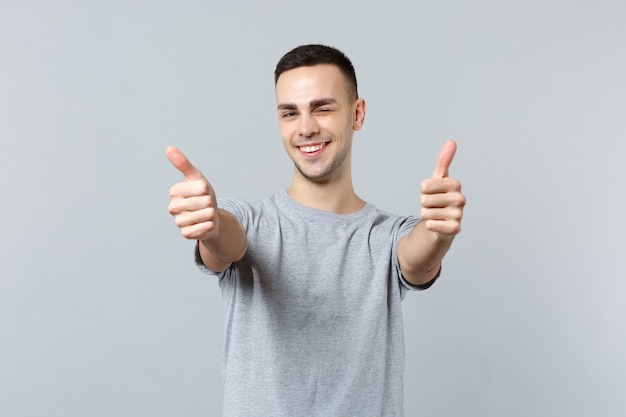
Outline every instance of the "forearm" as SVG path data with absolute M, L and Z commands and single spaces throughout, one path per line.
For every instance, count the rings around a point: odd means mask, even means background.
M 216 225 L 218 229 L 217 232 L 207 239 L 199 241 L 199 252 L 202 260 L 206 267 L 215 272 L 221 272 L 228 268 L 232 263 L 241 259 L 247 250 L 247 237 L 241 223 L 230 213 L 222 209 L 218 209 L 219 220 Z
M 443 237 L 439 234 L 428 230 L 425 226 L 425 222 L 422 221 L 415 226 L 412 231 L 401 239 L 398 244 L 398 258 L 402 274 L 407 281 L 414 285 L 423 285 L 435 278 L 440 269 L 442 260 L 452 244 L 453 236 L 447 236 Z

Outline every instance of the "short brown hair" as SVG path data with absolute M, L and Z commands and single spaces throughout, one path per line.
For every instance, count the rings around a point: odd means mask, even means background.
M 321 64 L 331 64 L 337 66 L 349 82 L 349 91 L 353 96 L 354 99 L 358 98 L 358 93 L 356 76 L 354 68 L 349 58 L 342 52 L 335 48 L 328 46 L 316 44 L 298 46 L 284 55 L 279 61 L 275 69 L 274 76 L 275 85 L 281 74 L 289 70 L 305 66 L 313 66 Z

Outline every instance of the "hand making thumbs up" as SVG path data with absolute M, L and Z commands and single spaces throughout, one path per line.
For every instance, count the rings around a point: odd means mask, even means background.
M 438 234 L 440 238 L 451 239 L 461 231 L 461 221 L 466 200 L 461 191 L 461 185 L 459 181 L 449 177 L 449 167 L 454 157 L 457 145 L 454 141 L 448 140 L 443 146 L 431 179 L 423 181 L 421 187 L 422 194 L 421 199 L 422 208 L 421 214 L 427 229 Z
M 174 217 L 175 223 L 180 229 L 183 236 L 188 239 L 206 240 L 212 236 L 218 228 L 219 219 L 216 196 L 213 189 L 200 170 L 193 166 L 182 152 L 173 146 L 166 149 L 166 155 L 170 162 L 184 175 L 185 181 L 172 186 L 169 191 L 170 199 L 168 210 Z

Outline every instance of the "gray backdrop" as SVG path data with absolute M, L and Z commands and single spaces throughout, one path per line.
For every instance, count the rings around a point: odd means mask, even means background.
M 626 313 L 625 208 L 623 155 L 626 147 L 626 3 L 621 0 L 574 1 L 302 2 L 272 1 L 0 1 L 1 264 L 0 269 L 0 416 L 218 416 L 221 409 L 222 304 L 217 283 L 198 272 L 192 262 L 192 242 L 182 239 L 167 212 L 168 188 L 182 178 L 163 156 L 166 145 L 177 145 L 204 171 L 220 195 L 256 197 L 288 185 L 292 171 L 278 134 L 273 91 L 272 67 L 284 52 L 302 43 L 329 43 L 347 52 L 357 68 L 361 94 L 369 103 L 365 128 L 355 137 L 354 180 L 359 195 L 384 209 L 402 214 L 418 212 L 420 181 L 430 175 L 443 140 L 454 137 L 460 146 L 450 174 L 462 180 L 468 200 L 463 231 L 446 261 L 444 277 L 429 291 L 409 294 L 404 303 L 407 357 L 406 416 L 626 416 Z

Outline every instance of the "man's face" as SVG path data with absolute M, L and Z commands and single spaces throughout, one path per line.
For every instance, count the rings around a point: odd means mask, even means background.
M 353 132 L 361 128 L 365 113 L 365 102 L 361 99 L 352 99 L 349 94 L 347 81 L 337 66 L 327 64 L 315 65 L 317 66 L 301 67 L 281 73 L 276 85 L 279 125 L 284 145 L 298 172 L 306 179 L 320 183 L 335 181 L 350 170 L 350 157 Z

